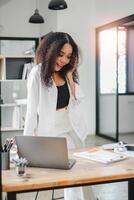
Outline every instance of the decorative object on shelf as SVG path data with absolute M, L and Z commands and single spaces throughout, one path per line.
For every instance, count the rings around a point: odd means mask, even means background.
M 23 54 L 29 56 L 29 55 L 33 55 L 34 57 L 35 53 L 35 46 L 34 44 L 31 48 L 24 51 Z
M 67 8 L 67 4 L 65 0 L 51 0 L 49 3 L 48 8 L 52 10 L 62 10 Z
M 25 158 L 19 158 L 17 159 L 13 159 L 13 162 L 15 162 L 16 170 L 17 175 L 20 176 L 25 176 L 26 174 L 26 167 L 28 163 L 27 159 Z
M 22 120 L 22 127 L 24 130 L 25 122 L 25 117 L 23 115 Z
M 13 110 L 12 117 L 12 127 L 16 129 L 19 129 L 20 127 L 20 110 L 19 106 L 15 106 Z M 14 103 L 18 97 L 18 92 L 14 91 L 13 91 L 12 96 L 14 100 Z
M 15 129 L 20 129 L 21 127 L 21 121 L 20 110 L 20 106 L 15 106 L 13 110 L 12 124 L 12 127 Z
M 14 100 L 15 101 L 18 97 L 18 93 L 15 91 L 12 92 L 12 96 Z
M 39 14 L 39 10 L 37 8 L 37 0 L 36 1 L 36 6 L 35 13 L 30 17 L 29 22 L 32 23 L 38 24 L 39 23 L 44 23 L 44 18 Z

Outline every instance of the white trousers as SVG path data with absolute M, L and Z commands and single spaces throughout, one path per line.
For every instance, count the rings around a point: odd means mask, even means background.
M 66 137 L 67 141 L 68 148 L 79 148 L 84 146 L 78 137 L 74 132 L 69 121 L 68 115 L 68 111 L 65 109 L 61 109 L 56 112 L 56 117 L 55 126 L 52 132 L 53 137 L 54 135 L 60 137 Z M 85 187 L 80 187 L 70 188 L 64 189 L 64 200 L 95 200 L 94 193 L 93 195 L 92 187 L 90 186 L 83 186 Z

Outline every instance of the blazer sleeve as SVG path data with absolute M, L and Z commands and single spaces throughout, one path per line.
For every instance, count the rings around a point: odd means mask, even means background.
M 39 75 L 38 68 L 36 67 L 34 67 L 30 73 L 29 78 L 28 76 L 27 89 L 27 109 L 25 123 L 24 131 L 24 135 L 34 135 L 36 134 L 37 124 L 38 116 L 37 112 L 39 99 Z
M 68 108 L 69 112 L 69 117 L 71 124 L 73 128 L 73 129 L 79 138 L 83 143 L 84 144 L 86 138 L 89 132 L 88 131 L 87 123 L 86 123 L 84 111 L 83 109 L 84 107 L 83 102 L 84 104 L 83 98 L 84 100 L 84 95 L 80 86 L 81 85 L 76 84 L 75 87 L 75 92 L 76 92 L 75 94 L 76 98 L 75 98 L 71 95 L 69 104 Z
M 84 94 L 79 84 L 75 83 L 75 97 L 77 98 L 75 98 L 71 95 L 70 98 L 70 100 L 71 104 L 76 105 L 80 103 L 81 103 L 81 102 L 84 98 Z M 71 94 L 71 91 L 70 93 Z

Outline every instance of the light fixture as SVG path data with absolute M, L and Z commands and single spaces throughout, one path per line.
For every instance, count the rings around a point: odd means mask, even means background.
M 48 8 L 52 10 L 60 10 L 68 8 L 67 7 L 67 2 L 66 4 L 65 0 L 51 0 L 49 3 Z
M 29 22 L 32 23 L 44 23 L 44 18 L 39 14 L 39 10 L 37 8 L 37 0 L 36 1 L 36 6 L 35 13 L 30 17 Z

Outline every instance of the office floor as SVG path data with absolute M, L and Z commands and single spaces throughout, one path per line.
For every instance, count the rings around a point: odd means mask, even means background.
M 115 199 L 122 200 L 126 200 L 128 199 L 127 194 L 127 182 L 122 182 L 124 183 L 117 183 L 105 184 L 101 185 L 93 186 L 93 190 L 94 192 L 97 196 L 99 200 L 117 200 Z M 107 143 L 111 143 L 111 141 L 102 138 L 97 136 L 89 136 L 86 143 L 86 146 L 98 146 Z M 36 193 L 24 193 L 26 194 L 21 194 L 17 195 L 17 200 L 34 200 L 36 195 Z M 37 200 L 51 200 L 51 191 L 42 191 L 44 192 L 39 192 L 39 194 Z M 55 196 L 57 197 L 59 197 L 63 196 L 63 190 L 58 190 L 55 192 Z M 127 142 L 131 142 L 131 138 L 129 136 L 130 140 L 130 141 Z
M 133 143 L 134 139 L 134 132 L 130 133 L 120 133 L 119 136 L 119 140 L 122 141 L 126 142 L 127 143 Z

